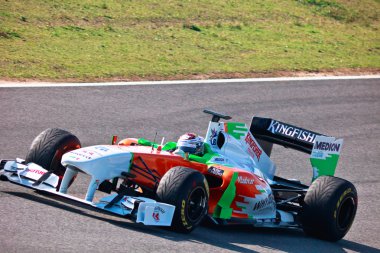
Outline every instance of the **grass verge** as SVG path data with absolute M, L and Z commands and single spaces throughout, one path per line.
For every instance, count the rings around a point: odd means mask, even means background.
M 330 71 L 336 69 L 370 69 L 376 71 L 380 71 L 380 1 L 373 0 L 332 1 L 328 0 L 238 1 L 208 1 L 204 0 L 192 1 L 80 1 L 74 0 L 66 1 L 22 0 L 8 1 L 0 0 L 0 78 L 5 79 L 76 80 L 106 80 L 169 79 L 174 76 L 250 76 L 256 73 L 263 73 L 303 71 Z

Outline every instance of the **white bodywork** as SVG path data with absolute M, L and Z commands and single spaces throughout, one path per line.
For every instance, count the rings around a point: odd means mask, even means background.
M 236 205 L 242 209 L 241 211 L 233 211 L 236 213 L 246 214 L 254 220 L 256 221 L 265 220 L 264 224 L 271 223 L 276 217 L 276 203 L 274 199 L 273 194 L 268 182 L 273 179 L 276 169 L 275 165 L 265 153 L 244 123 L 231 123 L 229 124 L 235 128 L 232 130 L 228 128 L 228 123 L 218 122 L 210 122 L 206 136 L 205 142 L 209 144 L 212 150 L 221 156 L 221 164 L 228 164 L 245 170 L 258 176 L 266 181 L 267 187 L 253 198 L 252 197 L 242 196 L 243 200 L 242 202 L 236 202 Z M 218 143 L 218 137 L 223 139 L 223 143 Z M 260 205 L 264 206 L 261 208 L 255 208 Z M 294 220 L 286 221 L 289 222 L 294 222 Z M 239 183 L 240 176 L 237 181 Z
M 91 181 L 88 188 L 87 194 L 85 199 L 88 201 L 92 201 L 96 190 L 101 183 L 105 180 L 110 180 L 117 177 L 120 177 L 122 172 L 129 172 L 132 158 L 133 155 L 129 152 L 124 150 L 118 146 L 111 146 L 99 145 L 97 146 L 91 146 L 74 150 L 63 155 L 61 162 L 67 169 L 62 182 L 59 192 L 66 193 L 69 185 L 73 177 L 77 175 L 79 171 L 83 172 L 91 176 Z
M 234 137 L 226 131 L 228 131 L 224 122 L 210 122 L 206 136 L 205 141 L 210 145 L 212 150 L 226 158 L 231 164 L 243 169 L 245 169 L 262 177 L 271 180 L 275 174 L 276 170 L 276 166 L 267 155 L 251 133 L 245 124 L 234 129 L 235 133 L 238 133 L 239 138 Z M 224 136 L 225 141 L 221 148 L 218 147 L 217 140 L 219 134 L 225 135 Z
M 10 182 L 37 190 L 47 192 L 53 194 L 79 202 L 113 213 L 124 216 L 127 215 L 135 215 L 136 222 L 147 225 L 164 226 L 170 226 L 175 210 L 175 206 L 164 203 L 161 203 L 149 198 L 125 196 L 108 208 L 107 206 L 118 194 L 112 194 L 104 197 L 97 202 L 93 202 L 94 193 L 101 182 L 105 179 L 111 179 L 115 177 L 119 177 L 123 171 L 128 171 L 130 162 L 132 155 L 128 152 L 114 149 L 108 153 L 104 150 L 92 156 L 84 157 L 83 154 L 88 154 L 89 151 L 99 150 L 99 147 L 107 147 L 105 146 L 95 146 L 76 150 L 64 155 L 64 159 L 62 159 L 68 167 L 64 176 L 59 193 L 56 189 L 60 178 L 54 174 L 50 174 L 48 178 L 38 185 L 34 184 L 48 171 L 35 163 L 23 164 L 23 160 L 9 161 L 4 165 L 4 170 L 1 174 L 2 177 L 6 177 Z M 89 174 L 92 178 L 86 195 L 86 199 L 81 199 L 67 194 L 67 187 L 73 176 L 77 175 L 79 171 Z M 125 162 L 128 166 L 122 166 L 121 162 Z M 108 167 L 103 167 L 107 163 Z
M 18 159 L 15 161 L 10 161 L 5 164 L 4 169 L 4 173 L 3 175 L 7 176 L 10 181 L 27 186 L 33 188 L 32 184 L 39 179 L 44 173 L 48 172 L 40 166 L 34 163 L 30 163 L 26 165 L 22 164 L 23 160 Z M 58 186 L 59 177 L 52 173 L 44 182 L 44 183 L 39 186 L 38 190 L 47 190 L 54 189 Z

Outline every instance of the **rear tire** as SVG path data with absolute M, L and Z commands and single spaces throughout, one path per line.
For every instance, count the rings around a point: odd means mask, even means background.
M 156 192 L 158 201 L 174 205 L 176 207 L 172 222 L 172 228 L 178 232 L 189 233 L 199 225 L 207 213 L 208 209 L 209 190 L 207 182 L 204 176 L 200 172 L 184 167 L 174 167 L 167 172 L 162 178 Z
M 332 241 L 337 241 L 344 237 L 350 228 L 353 222 L 356 213 L 358 200 L 357 192 L 353 184 L 343 179 L 329 176 L 321 176 L 314 181 L 310 187 L 305 197 L 302 211 L 300 217 L 304 232 L 309 235 L 325 240 Z
M 61 159 L 63 154 L 75 149 L 81 148 L 81 143 L 77 137 L 69 132 L 61 129 L 55 128 L 49 128 L 39 134 L 33 141 L 30 148 L 25 160 L 27 163 L 32 162 L 37 164 L 49 171 L 51 171 L 62 179 L 66 169 L 61 163 Z

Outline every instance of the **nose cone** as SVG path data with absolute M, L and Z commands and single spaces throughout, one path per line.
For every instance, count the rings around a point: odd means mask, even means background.
M 63 165 L 65 165 L 64 163 L 68 162 L 81 163 L 86 163 L 90 161 L 96 160 L 102 157 L 112 155 L 110 154 L 122 153 L 122 151 L 117 149 L 112 148 L 112 146 L 92 146 L 83 148 L 71 151 L 63 155 L 62 160 Z
M 100 146 L 92 146 L 78 149 L 67 153 L 63 155 L 61 162 L 64 166 L 70 165 L 75 167 L 88 174 L 100 179 L 109 179 L 120 176 L 123 171 L 128 172 L 130 167 L 132 156 L 130 152 L 125 150 L 121 147 L 117 146 L 109 146 L 104 145 Z

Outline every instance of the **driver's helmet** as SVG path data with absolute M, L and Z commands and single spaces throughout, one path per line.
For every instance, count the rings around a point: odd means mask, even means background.
M 204 138 L 193 133 L 187 133 L 179 137 L 177 144 L 177 148 L 182 151 L 186 153 L 197 155 L 203 155 L 204 149 Z

